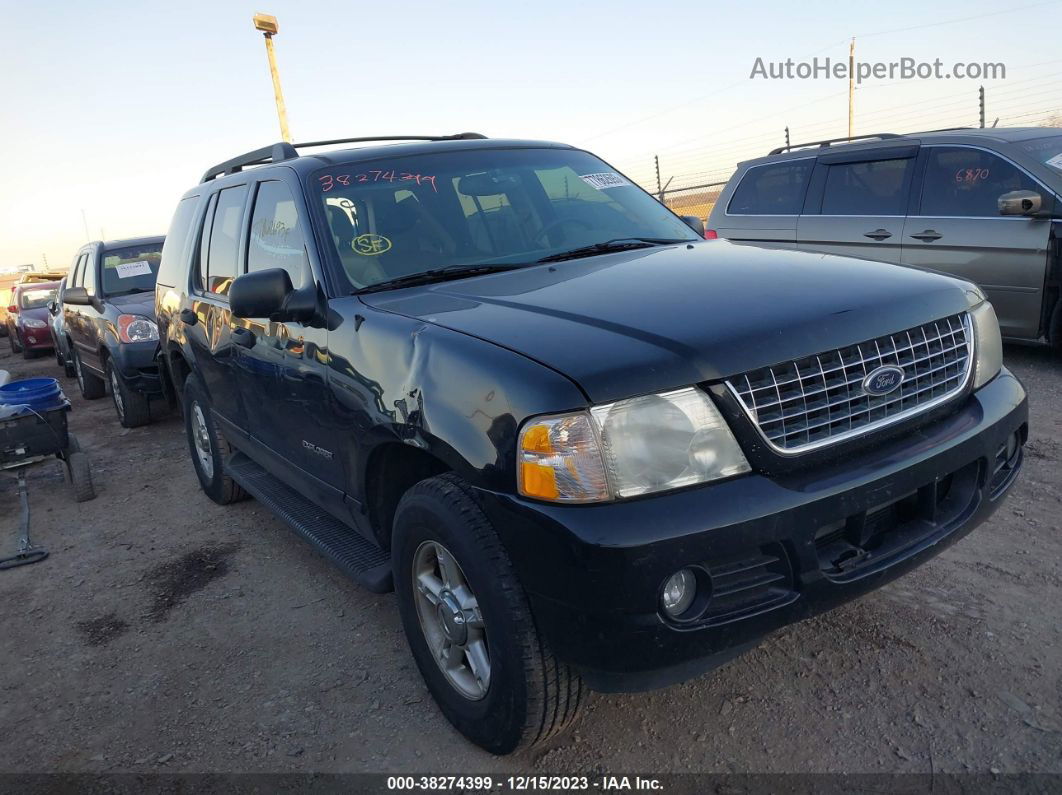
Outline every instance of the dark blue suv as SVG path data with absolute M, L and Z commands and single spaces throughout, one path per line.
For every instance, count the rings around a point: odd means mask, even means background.
M 1018 473 L 1027 432 L 1026 392 L 1003 366 L 998 322 L 982 291 L 965 281 L 894 266 L 704 240 L 675 215 L 596 156 L 569 146 L 461 135 L 320 152 L 322 144 L 276 144 L 212 167 L 179 203 L 164 248 L 156 295 L 162 373 L 183 408 L 192 462 L 206 495 L 221 504 L 252 494 L 366 588 L 395 591 L 412 654 L 443 713 L 467 738 L 499 754 L 548 738 L 572 723 L 588 689 L 620 692 L 666 686 L 714 668 L 779 628 L 861 595 L 920 564 L 975 528 L 996 509 Z

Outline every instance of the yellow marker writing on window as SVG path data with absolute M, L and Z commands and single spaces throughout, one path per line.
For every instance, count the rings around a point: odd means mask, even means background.
M 354 238 L 351 243 L 351 247 L 355 253 L 365 256 L 375 256 L 383 253 L 389 250 L 392 245 L 389 239 L 381 235 L 366 233 Z

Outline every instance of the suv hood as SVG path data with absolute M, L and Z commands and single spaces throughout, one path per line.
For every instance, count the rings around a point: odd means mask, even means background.
M 154 292 L 149 293 L 135 293 L 127 295 L 113 296 L 107 296 L 104 301 L 110 304 L 123 314 L 130 314 L 139 315 L 155 321 Z
M 952 278 L 897 266 L 843 257 L 712 241 L 608 254 L 427 286 L 363 295 L 362 300 L 369 305 L 460 331 L 511 349 L 569 376 L 596 403 L 717 379 L 895 332 L 966 310 L 976 299 L 976 287 Z

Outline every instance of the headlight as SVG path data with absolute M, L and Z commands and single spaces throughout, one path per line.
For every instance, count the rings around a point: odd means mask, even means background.
M 975 338 L 975 360 L 974 389 L 979 388 L 996 376 L 1001 370 L 1003 358 L 1000 328 L 992 305 L 986 300 L 970 310 Z
M 692 386 L 670 392 L 634 398 L 592 408 L 588 411 L 533 419 L 524 426 L 519 437 L 518 490 L 525 496 L 562 502 L 596 502 L 658 492 L 749 472 L 750 468 L 733 435 L 707 395 Z
M 47 323 L 38 319 L 32 318 L 25 318 L 23 322 L 26 327 L 31 328 L 42 329 L 47 327 Z
M 158 329 L 156 324 L 150 319 L 140 316 L 123 314 L 118 317 L 117 324 L 120 342 L 129 343 L 158 340 Z

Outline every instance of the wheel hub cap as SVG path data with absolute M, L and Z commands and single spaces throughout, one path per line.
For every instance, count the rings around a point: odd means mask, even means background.
M 412 576 L 416 609 L 421 630 L 434 659 L 450 685 L 468 700 L 479 700 L 486 696 L 490 685 L 491 667 L 486 629 L 479 603 L 456 559 L 445 546 L 435 541 L 424 541 L 414 555 Z

